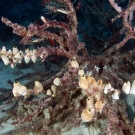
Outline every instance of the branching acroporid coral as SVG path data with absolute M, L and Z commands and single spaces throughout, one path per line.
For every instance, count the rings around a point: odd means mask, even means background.
M 133 2 L 129 4 L 126 10 L 124 10 L 116 4 L 114 0 L 109 0 L 110 3 L 118 13 L 118 17 L 115 17 L 116 21 L 120 17 L 122 17 L 124 26 L 123 30 L 126 34 L 125 38 L 119 44 L 115 45 L 98 55 L 89 55 L 84 42 L 79 42 L 77 32 L 77 21 L 75 8 L 70 0 L 47 0 L 43 0 L 41 4 L 46 5 L 47 9 L 67 16 L 68 20 L 67 22 L 63 22 L 55 20 L 50 20 L 41 15 L 40 23 L 31 23 L 27 28 L 19 24 L 15 23 L 4 17 L 1 18 L 2 22 L 13 29 L 13 33 L 14 33 L 22 37 L 21 44 L 33 44 L 36 42 L 41 42 L 45 40 L 51 40 L 53 46 L 44 46 L 33 50 L 27 49 L 24 52 L 16 47 L 8 51 L 4 45 L 2 48 L 0 54 L 1 54 L 1 58 L 5 65 L 10 65 L 12 69 L 19 63 L 23 62 L 28 63 L 31 61 L 35 62 L 39 59 L 43 62 L 45 62 L 47 57 L 52 55 L 66 57 L 68 60 L 64 67 L 57 73 L 52 76 L 44 82 L 35 80 L 34 85 L 30 88 L 17 81 L 14 82 L 12 92 L 13 95 L 5 93 L 1 95 L 4 97 L 0 99 L 5 101 L 1 106 L 1 110 L 8 115 L 0 119 L 0 124 L 11 118 L 13 128 L 12 130 L 2 134 L 7 135 L 23 134 L 50 135 L 61 135 L 70 130 L 83 124 L 90 129 L 89 134 L 92 135 L 91 127 L 96 130 L 96 135 L 133 135 L 135 132 L 135 127 L 134 122 L 129 121 L 128 118 L 124 102 L 120 100 L 120 96 L 122 93 L 135 95 L 135 80 L 133 72 L 126 74 L 129 70 L 135 69 L 134 59 L 133 57 L 135 50 L 130 51 L 127 53 L 122 53 L 118 50 L 130 39 L 134 39 L 134 28 L 131 22 L 133 19 L 133 13 L 135 9 L 135 3 Z M 59 8 L 56 4 L 63 5 L 63 8 Z M 50 27 L 56 29 L 56 31 L 51 31 Z M 48 4 L 50 3 L 56 3 L 54 4 Z

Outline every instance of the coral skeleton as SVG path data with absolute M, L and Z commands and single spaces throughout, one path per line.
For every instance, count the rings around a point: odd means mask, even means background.
M 14 47 L 9 51 L 4 45 L 0 51 L 0 57 L 6 67 L 8 65 L 12 68 L 17 68 L 20 64 L 28 65 L 35 64 L 40 61 L 40 63 L 46 63 L 46 61 L 54 61 L 59 64 L 61 63 L 61 58 L 65 62 L 64 66 L 60 68 L 60 71 L 52 73 L 52 72 L 47 73 L 43 70 L 41 71 L 39 81 L 30 79 L 32 82 L 30 86 L 18 80 L 14 82 L 10 94 L 5 92 L 0 99 L 2 102 L 0 107 L 1 111 L 5 112 L 8 115 L 0 118 L 1 125 L 11 117 L 12 121 L 11 125 L 15 127 L 10 131 L 2 134 L 5 135 L 22 135 L 26 134 L 37 135 L 61 135 L 72 130 L 72 128 L 78 127 L 84 125 L 89 129 L 89 135 L 135 135 L 135 125 L 133 120 L 129 120 L 124 101 L 121 99 L 121 95 L 131 95 L 135 96 L 135 77 L 134 73 L 130 74 L 124 74 L 135 69 L 134 55 L 135 57 L 135 49 L 126 52 L 118 51 L 123 48 L 127 41 L 135 39 L 135 29 L 131 22 L 133 21 L 133 13 L 135 9 L 135 2 L 130 1 L 125 10 L 114 0 L 109 0 L 110 6 L 114 8 L 113 10 L 117 12 L 117 15 L 111 23 L 115 22 L 121 17 L 124 29 L 119 31 L 119 36 L 117 42 L 108 41 L 109 45 L 101 46 L 101 53 L 95 54 L 89 54 L 85 43 L 80 41 L 78 37 L 78 23 L 76 13 L 80 6 L 80 2 L 75 6 L 76 1 L 72 2 L 71 0 L 42 0 L 42 4 L 50 11 L 59 16 L 66 16 L 66 21 L 59 21 L 63 19 L 53 20 L 54 19 L 49 20 L 46 16 L 41 16 L 39 23 L 37 22 L 29 24 L 28 27 L 23 26 L 4 17 L 0 18 L 2 22 L 13 29 L 13 33 L 21 37 L 20 44 L 27 45 L 33 45 L 40 42 L 43 46 L 36 49 L 28 49 L 22 50 L 18 47 Z M 125 38 L 121 41 L 120 33 L 125 33 Z M 51 41 L 52 45 L 45 45 L 44 41 Z M 93 48 L 99 48 L 93 42 Z M 34 75 L 38 76 L 35 71 Z

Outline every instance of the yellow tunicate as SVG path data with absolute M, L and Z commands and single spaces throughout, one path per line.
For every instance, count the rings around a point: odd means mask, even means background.
M 85 77 L 81 76 L 79 79 L 79 87 L 83 89 L 87 89 L 88 87 L 88 82 Z
M 90 122 L 92 119 L 94 115 L 94 109 L 93 108 L 91 109 L 86 108 L 82 111 L 81 118 L 83 122 Z
M 102 81 L 103 80 L 98 80 L 97 83 L 98 90 L 101 91 L 104 89 L 104 85 Z
M 93 107 L 93 98 L 92 97 L 88 97 L 86 100 L 86 108 L 90 108 Z
M 88 74 L 86 77 L 86 79 L 90 85 L 92 78 L 92 76 L 91 78 Z
M 106 102 L 104 100 L 104 102 L 100 100 L 97 100 L 95 104 L 95 107 L 96 111 L 101 113 L 103 109 L 104 105 L 105 107 Z
M 91 86 L 93 87 L 97 87 L 97 83 L 95 79 L 93 77 L 91 80 Z

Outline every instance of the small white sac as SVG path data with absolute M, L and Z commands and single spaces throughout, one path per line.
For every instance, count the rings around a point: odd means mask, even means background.
M 4 55 L 1 56 L 1 57 L 5 65 L 8 65 L 10 62 L 8 57 Z
M 110 83 L 107 83 L 104 88 L 104 93 L 107 94 L 109 89 L 113 88 L 112 87 Z
M 71 67 L 75 68 L 79 68 L 79 65 L 77 61 L 73 60 L 71 62 Z
M 135 95 L 135 80 L 134 80 L 131 87 L 130 91 L 130 95 L 131 94 Z
M 11 56 L 13 52 L 10 50 L 8 52 L 8 57 L 10 54 Z
M 119 100 L 119 94 L 118 90 L 114 90 L 114 94 L 113 92 L 112 97 L 114 100 Z
M 83 69 L 79 69 L 78 71 L 78 75 L 81 76 L 85 75 L 84 70 Z
M 20 83 L 16 81 L 15 83 L 14 81 L 13 88 L 13 95 L 16 97 L 20 95 L 23 96 L 27 96 L 28 95 L 28 91 L 26 87 Z
M 18 61 L 18 59 L 14 57 L 13 58 L 13 63 L 17 63 Z
M 19 52 L 15 54 L 15 58 L 20 59 L 22 59 L 22 54 Z
M 13 47 L 13 53 L 14 55 L 18 53 L 18 48 L 17 47 Z
M 31 60 L 35 63 L 37 59 L 36 55 L 34 53 L 31 57 Z
M 35 83 L 33 89 L 35 94 L 40 94 L 38 93 L 42 92 L 43 88 L 43 86 L 39 81 L 35 81 Z
M 57 88 L 54 84 L 53 86 L 52 84 L 51 89 L 53 93 L 52 92 L 52 97 L 56 97 Z
M 129 94 L 131 85 L 129 81 L 127 82 L 125 82 L 122 87 L 123 92 L 126 92 L 124 93 Z
M 25 55 L 24 59 L 26 63 L 29 63 L 30 59 L 31 58 L 27 55 Z
M 15 67 L 14 63 L 11 63 L 10 67 L 11 65 L 11 68 L 13 68 Z
M 61 82 L 60 83 L 60 78 L 55 78 L 53 82 L 54 85 L 59 86 L 60 86 Z
M 26 50 L 25 48 L 25 53 L 28 54 L 29 54 L 30 50 L 27 48 Z
M 47 89 L 46 94 L 46 95 L 51 96 L 52 95 L 52 91 L 49 89 Z
M 6 47 L 4 45 L 2 48 L 2 52 L 6 52 Z

